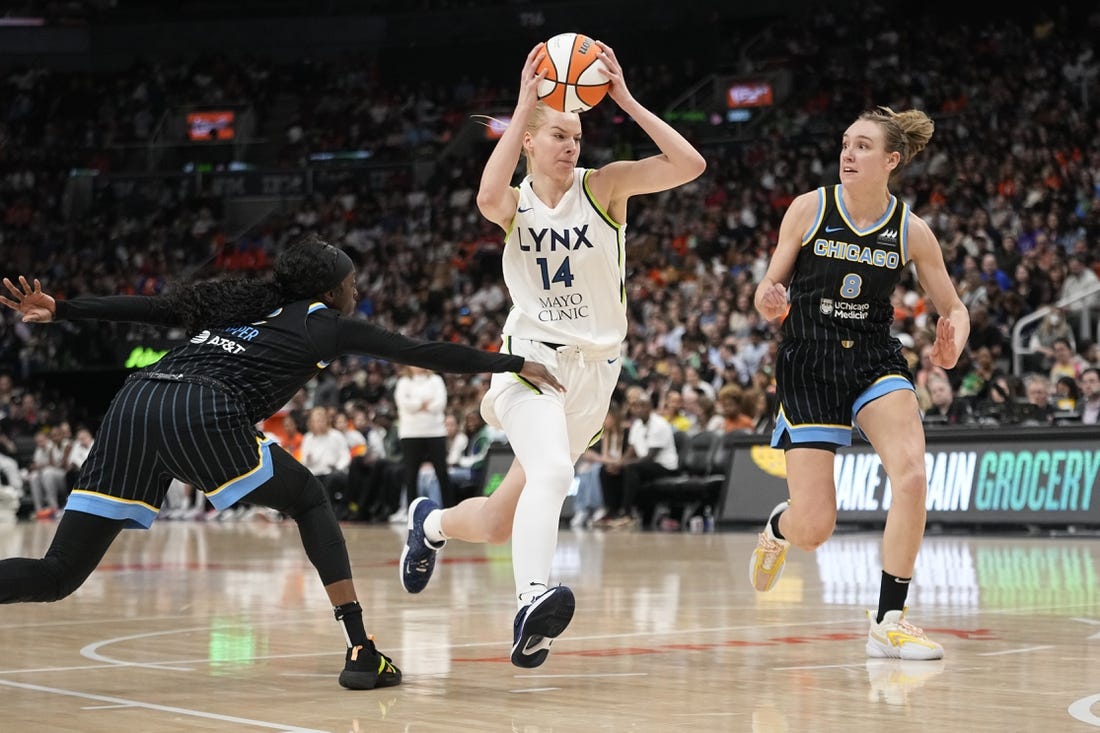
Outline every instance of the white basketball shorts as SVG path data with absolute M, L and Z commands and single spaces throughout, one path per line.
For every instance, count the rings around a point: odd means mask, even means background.
M 489 388 L 481 404 L 481 414 L 489 425 L 503 430 L 500 417 L 528 400 L 553 400 L 560 404 L 565 413 L 571 457 L 574 462 L 598 439 L 621 371 L 620 344 L 602 347 L 580 346 L 560 346 L 555 348 L 542 342 L 506 336 L 500 352 L 518 355 L 543 363 L 567 389 L 564 394 L 529 383 L 514 373 L 494 373 Z M 538 425 L 519 427 L 539 431 Z

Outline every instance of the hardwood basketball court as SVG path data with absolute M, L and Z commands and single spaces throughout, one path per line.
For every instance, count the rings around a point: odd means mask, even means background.
M 785 577 L 772 593 L 758 595 L 748 583 L 746 566 L 756 538 L 750 529 L 709 534 L 561 532 L 553 577 L 575 589 L 578 614 L 544 666 L 526 672 L 508 663 L 514 612 L 509 548 L 449 544 L 431 586 L 418 597 L 404 593 L 396 575 L 404 528 L 345 525 L 368 629 L 405 674 L 397 688 L 352 692 L 338 687 L 342 637 L 291 523 L 158 522 L 150 532 L 125 531 L 100 568 L 74 596 L 58 603 L 0 606 L 2 731 L 475 731 L 752 731 L 1087 731 L 1100 729 L 1100 544 L 1088 537 L 930 535 L 925 541 L 910 602 L 912 620 L 947 648 L 942 663 L 865 659 L 863 610 L 877 603 L 880 541 L 876 533 L 839 534 L 812 556 L 792 550 Z M 40 557 L 53 533 L 53 523 L 24 523 L 0 528 L 0 553 Z

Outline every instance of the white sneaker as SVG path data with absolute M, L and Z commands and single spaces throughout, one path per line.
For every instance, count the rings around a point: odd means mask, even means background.
M 776 506 L 769 516 L 764 529 L 758 536 L 758 545 L 754 550 L 750 559 L 750 581 L 756 590 L 762 592 L 769 591 L 778 581 L 782 575 L 784 569 L 786 556 L 790 546 L 789 542 L 775 537 L 771 528 L 771 521 L 773 517 L 788 508 L 788 502 L 784 501 Z
M 408 521 L 407 509 L 399 509 L 388 517 L 388 522 L 392 524 L 406 524 Z
M 941 645 L 927 638 L 923 630 L 904 619 L 905 610 L 893 610 L 886 613 L 881 623 L 876 622 L 877 610 L 868 610 L 867 615 L 870 625 L 866 650 L 868 657 L 875 658 L 893 658 L 907 660 L 934 660 L 943 658 L 944 651 Z
M 588 519 L 588 512 L 585 510 L 578 510 L 571 518 L 569 525 L 571 529 L 583 529 Z

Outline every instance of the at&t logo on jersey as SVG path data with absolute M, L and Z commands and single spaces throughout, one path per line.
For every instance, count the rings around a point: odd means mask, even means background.
M 231 354 L 238 354 L 245 351 L 245 347 L 240 345 L 236 341 L 220 336 L 214 335 L 208 330 L 204 330 L 190 339 L 190 343 L 197 345 L 202 344 L 219 347 Z

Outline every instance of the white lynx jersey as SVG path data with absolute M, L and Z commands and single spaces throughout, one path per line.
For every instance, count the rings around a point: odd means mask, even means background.
M 621 343 L 627 334 L 625 291 L 625 224 L 616 224 L 596 201 L 586 183 L 592 169 L 575 168 L 573 185 L 554 208 L 547 206 L 533 193 L 530 175 L 520 183 L 516 217 L 505 237 L 503 273 L 513 304 L 503 330 L 503 335 L 565 345 L 604 346 Z

